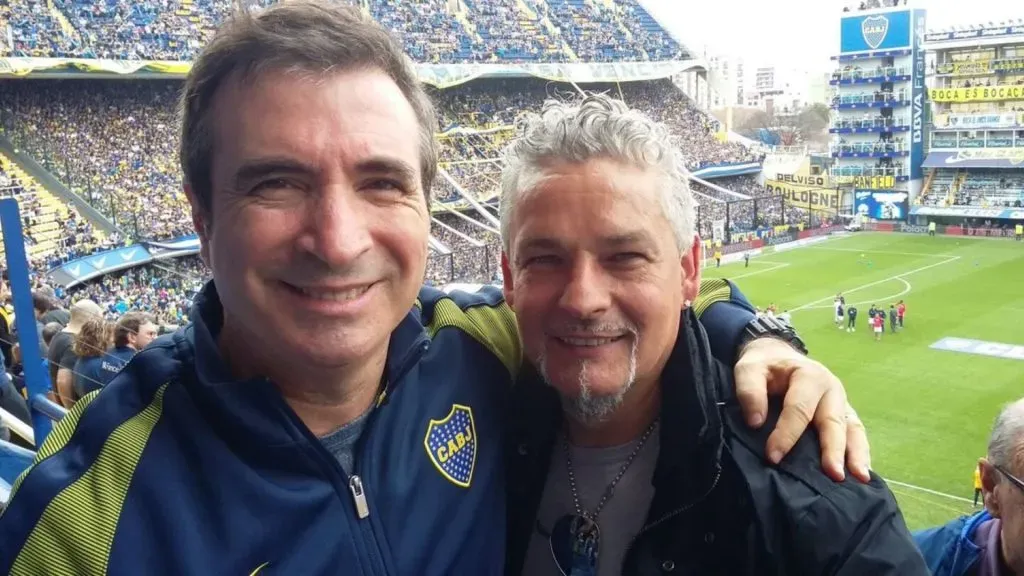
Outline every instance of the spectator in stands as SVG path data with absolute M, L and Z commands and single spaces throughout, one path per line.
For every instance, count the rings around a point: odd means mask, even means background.
M 576 104 L 549 103 L 541 114 L 526 121 L 521 138 L 509 149 L 503 181 L 502 210 L 504 292 L 517 317 L 526 357 L 532 362 L 513 387 L 507 456 L 509 574 L 661 574 L 668 562 L 682 574 L 811 574 L 840 573 L 903 576 L 928 574 L 890 491 L 877 475 L 869 481 L 822 482 L 816 434 L 805 434 L 782 471 L 771 466 L 761 437 L 750 434 L 738 411 L 721 408 L 732 403 L 730 373 L 718 364 L 688 302 L 697 300 L 701 274 L 692 200 L 680 157 L 665 136 L 665 128 L 608 96 L 598 95 Z
M 51 384 L 56 395 L 58 402 L 66 408 L 70 409 L 78 398 L 74 388 L 74 369 L 77 359 L 74 350 L 74 344 L 75 338 L 85 323 L 91 320 L 102 318 L 102 311 L 96 303 L 90 300 L 83 299 L 75 303 L 70 310 L 70 320 L 67 326 L 53 338 L 48 349 L 48 356 Z
M 117 321 L 114 336 L 114 349 L 109 353 L 119 358 L 125 363 L 137 352 L 149 345 L 158 336 L 158 327 L 154 322 L 152 317 L 147 314 L 139 312 L 128 312 Z
M 929 529 L 915 534 L 916 541 L 935 576 L 1024 576 L 1024 398 L 1004 408 L 996 420 L 991 433 L 987 456 L 978 461 L 983 493 L 984 511 L 956 519 L 940 527 Z
M 73 373 L 74 391 L 77 398 L 81 398 L 90 392 L 101 389 L 107 382 L 103 365 L 108 361 L 106 352 L 112 342 L 112 326 L 100 316 L 89 320 L 82 325 L 74 340 L 73 351 L 76 358 Z

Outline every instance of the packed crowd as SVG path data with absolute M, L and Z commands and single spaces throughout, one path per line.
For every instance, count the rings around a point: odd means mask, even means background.
M 417 62 L 434 63 L 501 61 L 537 62 L 570 61 L 572 53 L 581 61 L 614 61 L 665 60 L 686 57 L 682 49 L 635 0 L 620 0 L 588 4 L 563 0 L 468 0 L 455 9 L 445 0 L 368 0 L 371 15 L 398 36 L 408 54 Z M 0 56 L 191 61 L 233 9 L 233 0 L 197 0 L 192 2 L 108 0 L 97 2 L 81 0 L 53 0 L 52 4 L 43 0 L 7 0 L 0 5 L 0 25 L 9 24 L 12 42 L 0 41 Z M 271 4 L 275 0 L 249 0 L 243 3 L 257 8 Z M 333 0 L 352 4 L 355 0 Z M 546 18 L 553 26 L 541 22 Z
M 748 232 L 770 228 L 781 225 L 795 225 L 801 222 L 808 226 L 816 225 L 825 214 L 814 213 L 785 201 L 776 194 L 771 193 L 759 183 L 756 175 L 742 175 L 715 179 L 708 183 L 742 195 L 746 198 L 728 194 L 696 182 L 691 182 L 691 188 L 696 194 L 696 199 L 699 204 L 698 213 L 698 233 L 705 238 L 712 238 L 716 225 L 733 233 Z
M 56 81 L 20 81 L 2 83 L 3 129 L 16 145 L 38 161 L 73 191 L 138 239 L 165 239 L 188 233 L 191 227 L 177 160 L 177 136 L 175 132 L 175 100 L 180 83 L 168 81 L 124 82 Z
M 103 276 L 85 284 L 60 293 L 62 303 L 66 307 L 83 297 L 99 304 L 107 320 L 115 320 L 129 310 L 143 311 L 152 315 L 158 325 L 180 325 L 186 323 L 192 298 L 211 273 L 197 255 L 182 258 L 162 260 L 158 263 L 132 268 Z
M 483 217 L 473 211 L 465 211 L 464 218 L 449 213 L 435 214 L 431 233 L 450 253 L 434 251 L 428 260 L 425 282 L 432 285 L 442 285 L 453 282 L 483 283 L 492 281 L 497 278 L 500 249 L 499 236 L 494 230 L 494 226 L 483 221 Z M 492 215 L 497 217 L 497 211 L 491 211 Z
M 21 148 L 122 229 L 138 240 L 162 240 L 191 233 L 187 202 L 182 192 L 174 126 L 177 83 L 170 81 L 121 82 L 55 81 L 19 81 L 0 85 L 2 124 L 7 135 Z M 441 166 L 461 187 L 485 201 L 498 193 L 501 150 L 515 131 L 511 126 L 522 111 L 539 109 L 545 99 L 575 96 L 572 86 L 538 80 L 481 80 L 434 93 L 442 128 Z M 759 154 L 736 143 L 720 142 L 715 136 L 717 124 L 698 109 L 668 80 L 651 82 L 585 85 L 586 90 L 619 93 L 625 100 L 672 126 L 690 169 L 713 164 L 758 160 Z M 83 249 L 93 250 L 97 244 L 83 219 L 69 220 L 67 249 L 56 255 L 56 262 L 83 255 Z M 442 201 L 459 197 L 449 181 L 438 177 L 432 196 Z

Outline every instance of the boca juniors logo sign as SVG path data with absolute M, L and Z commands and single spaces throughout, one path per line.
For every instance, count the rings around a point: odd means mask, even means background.
M 877 49 L 884 41 L 888 31 L 889 25 L 889 21 L 886 17 L 878 15 L 864 18 L 861 23 L 861 30 L 865 43 L 872 49 Z
M 472 411 L 470 407 L 455 403 L 446 417 L 441 420 L 430 420 L 424 440 L 424 446 L 432 463 L 443 476 L 457 486 L 468 488 L 471 483 L 478 445 Z

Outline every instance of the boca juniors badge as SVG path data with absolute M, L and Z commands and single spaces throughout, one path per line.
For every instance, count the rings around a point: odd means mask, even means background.
M 438 471 L 447 479 L 457 486 L 468 488 L 471 483 L 478 444 L 471 407 L 458 404 L 454 404 L 446 417 L 440 420 L 430 420 L 424 440 L 424 445 L 430 459 Z

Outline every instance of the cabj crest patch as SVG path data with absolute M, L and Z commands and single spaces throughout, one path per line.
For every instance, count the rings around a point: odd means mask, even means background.
M 424 440 L 424 446 L 431 461 L 440 473 L 455 485 L 465 488 L 470 486 L 474 468 L 478 445 L 472 411 L 470 407 L 454 403 L 447 416 L 441 420 L 430 420 Z
M 861 28 L 863 37 L 866 44 L 872 49 L 877 49 L 883 42 L 887 34 L 889 25 L 889 20 L 884 16 L 880 16 L 865 17 L 861 22 Z

